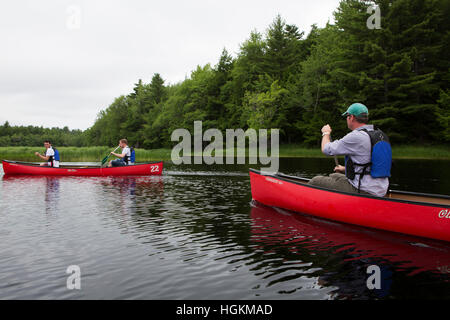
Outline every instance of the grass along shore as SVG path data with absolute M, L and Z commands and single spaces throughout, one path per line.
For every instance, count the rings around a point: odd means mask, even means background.
M 450 147 L 446 146 L 393 146 L 393 159 L 437 159 L 450 160 Z M 61 162 L 99 162 L 114 148 L 102 146 L 96 147 L 58 147 L 61 157 Z M 0 147 L 0 159 L 11 160 L 37 162 L 41 162 L 41 160 L 33 154 L 37 151 L 43 153 L 44 149 L 41 145 L 40 147 Z M 281 145 L 279 151 L 280 157 L 293 157 L 318 158 L 325 157 L 318 148 L 309 148 L 298 145 Z M 141 162 L 163 160 L 170 160 L 172 150 L 167 148 L 162 149 L 153 149 L 149 150 L 141 149 L 136 149 L 136 161 Z
M 103 158 L 109 154 L 112 151 L 116 148 L 97 146 L 99 147 L 56 147 L 59 151 L 62 162 L 101 162 Z M 37 152 L 44 153 L 45 148 L 41 146 L 42 147 L 0 147 L 0 159 L 5 160 L 30 161 L 31 162 L 42 162 L 42 160 L 33 153 Z M 152 150 L 136 149 L 136 162 L 163 160 L 169 160 L 171 156 L 171 149 L 156 149 Z M 115 159 L 115 156 L 111 156 L 110 159 Z M 119 150 L 115 152 L 120 152 Z

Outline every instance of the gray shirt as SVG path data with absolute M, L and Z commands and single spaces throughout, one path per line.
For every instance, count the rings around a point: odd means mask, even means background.
M 369 135 L 365 132 L 360 130 L 365 129 L 369 131 L 374 130 L 373 125 L 365 125 L 358 128 L 349 133 L 340 140 L 336 140 L 325 145 L 323 152 L 326 155 L 332 156 L 337 155 L 347 155 L 356 163 L 363 164 L 371 162 L 371 144 Z M 360 189 L 373 195 L 382 197 L 387 193 L 389 185 L 389 178 L 373 178 L 370 173 L 366 173 L 361 180 L 361 185 Z M 348 179 L 350 183 L 356 188 L 358 187 L 360 175 L 356 174 L 353 180 Z M 359 166 L 355 166 L 355 172 L 360 174 L 363 170 L 363 168 Z M 370 172 L 370 165 L 366 171 L 366 172 Z

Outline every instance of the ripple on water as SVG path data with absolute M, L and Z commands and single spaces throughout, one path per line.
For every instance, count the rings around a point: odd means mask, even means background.
M 21 177 L 1 179 L 0 187 L 0 298 L 65 299 L 306 299 L 363 298 L 375 296 L 366 288 L 367 266 L 376 263 L 403 285 L 393 287 L 395 297 L 408 296 L 412 291 L 417 298 L 425 291 L 430 298 L 433 292 L 450 292 L 447 271 L 450 264 L 449 245 L 335 223 L 252 204 L 247 166 L 185 167 L 169 166 L 162 177 L 77 177 Z M 80 265 L 82 291 L 66 290 L 67 270 L 68 265 Z M 297 159 L 279 162 L 285 173 L 316 174 L 304 170 L 304 166 L 319 166 Z M 319 172 L 327 170 L 329 163 L 325 161 Z

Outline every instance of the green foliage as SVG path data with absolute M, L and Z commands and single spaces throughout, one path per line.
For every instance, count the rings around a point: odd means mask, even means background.
M 450 6 L 448 0 L 342 0 L 334 13 L 335 24 L 327 24 L 323 29 L 313 25 L 308 35 L 277 15 L 264 34 L 254 30 L 241 45 L 235 58 L 224 48 L 216 65 L 199 66 L 182 82 L 166 86 L 160 74 L 155 73 L 148 84 L 139 79 L 130 94 L 117 97 L 110 106 L 99 113 L 94 125 L 83 133 L 53 128 L 54 136 L 41 127 L 39 133 L 33 133 L 35 129 L 10 127 L 8 123 L 0 127 L 0 142 L 4 145 L 36 145 L 46 134 L 64 145 L 116 145 L 120 138 L 127 138 L 132 146 L 149 149 L 173 146 L 170 138 L 172 131 L 178 128 L 185 128 L 192 131 L 194 121 L 203 120 L 203 129 L 216 128 L 223 130 L 230 128 L 280 129 L 282 143 L 318 146 L 321 139 L 320 128 L 327 123 L 333 127 L 333 138 L 339 138 L 349 131 L 340 115 L 351 103 L 360 102 L 368 105 L 371 122 L 382 128 L 390 136 L 392 143 L 449 143 L 450 91 Z M 366 23 L 371 14 L 367 10 L 370 5 L 378 5 L 381 13 L 381 29 L 368 29 Z
M 93 147 L 58 147 L 62 162 L 96 162 L 100 165 L 101 161 L 112 151 L 110 146 L 97 146 Z M 42 162 L 42 160 L 33 154 L 37 151 L 42 153 L 44 150 L 43 146 L 27 146 L 23 147 L 0 147 L 0 159 L 10 160 L 36 162 Z M 159 160 L 169 160 L 171 156 L 171 149 L 156 149 L 150 150 L 140 149 L 136 149 L 136 161 L 141 162 Z M 112 155 L 109 159 L 115 159 Z
M 445 91 L 447 92 L 441 91 L 440 95 L 440 99 L 438 100 L 439 106 L 436 111 L 435 115 L 440 126 L 442 131 L 439 131 L 436 135 L 436 140 L 446 142 L 450 142 L 450 90 Z
M 43 142 L 46 140 L 50 140 L 54 146 L 58 147 L 61 146 L 82 146 L 86 145 L 85 140 L 85 133 L 80 130 L 71 130 L 67 127 L 61 128 L 46 128 L 35 126 L 11 126 L 7 120 L 3 125 L 0 125 L 0 146 L 35 146 L 39 145 L 43 146 Z
M 247 93 L 244 99 L 244 108 L 246 115 L 248 127 L 255 129 L 278 128 L 286 121 L 285 114 L 281 108 L 283 105 L 283 97 L 289 92 L 285 89 L 280 87 L 276 79 L 271 85 L 270 89 L 266 92 L 258 93 Z
M 393 147 L 393 158 L 396 159 L 406 158 L 411 159 L 441 159 L 450 160 L 450 149 L 446 145 L 426 146 L 397 145 Z M 59 147 L 62 162 L 96 162 L 99 166 L 101 160 L 111 151 L 111 147 L 105 146 L 99 146 L 95 147 Z M 44 146 L 8 147 L 0 147 L 0 159 L 20 161 L 37 162 L 43 161 L 34 155 L 35 151 L 42 152 Z M 280 146 L 279 153 L 280 157 L 296 157 L 321 158 L 325 157 L 319 148 L 306 147 L 300 144 L 285 144 Z M 162 148 L 149 150 L 141 149 L 136 149 L 136 162 L 143 162 L 161 160 L 171 160 L 171 148 Z M 223 154 L 227 154 L 227 150 L 223 150 Z M 343 159 L 339 161 L 343 163 Z

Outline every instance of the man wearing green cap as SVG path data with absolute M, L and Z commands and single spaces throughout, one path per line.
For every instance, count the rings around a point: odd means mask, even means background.
M 334 156 L 342 155 L 346 156 L 346 166 L 337 165 L 334 169 L 335 173 L 325 176 L 317 176 L 311 179 L 309 184 L 322 187 L 346 192 L 368 194 L 382 197 L 386 194 L 389 186 L 390 164 L 389 165 L 389 174 L 381 174 L 380 177 L 371 174 L 372 154 L 372 145 L 371 138 L 372 134 L 380 132 L 378 135 L 384 137 L 388 141 L 387 137 L 379 130 L 375 131 L 374 126 L 367 124 L 369 112 L 366 106 L 360 103 L 354 103 L 341 115 L 346 117 L 347 125 L 351 132 L 339 140 L 331 141 L 330 137 L 332 130 L 328 124 L 321 129 L 322 135 L 321 149 L 325 155 Z

